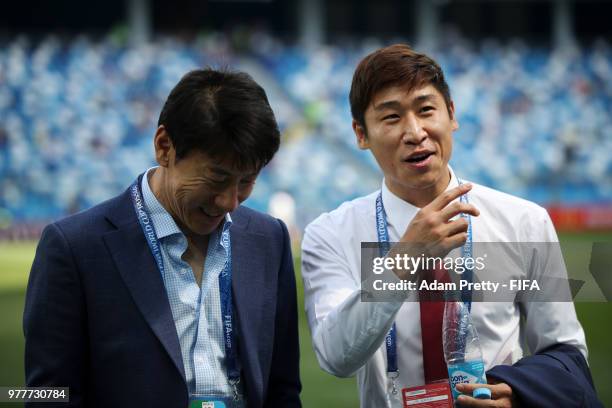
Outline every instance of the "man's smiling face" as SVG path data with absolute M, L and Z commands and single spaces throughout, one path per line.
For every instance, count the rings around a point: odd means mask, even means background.
M 379 91 L 373 96 L 364 116 L 365 128 L 354 121 L 353 125 L 360 148 L 371 150 L 384 174 L 387 185 L 392 192 L 402 197 L 405 191 L 430 189 L 442 186 L 442 190 L 447 186 L 441 184 L 448 183 L 448 174 L 447 165 L 452 153 L 452 134 L 458 127 L 454 112 L 454 104 L 446 105 L 443 95 L 432 85 L 426 85 L 410 90 L 400 86 L 392 86 Z
M 207 235 L 214 231 L 222 221 L 227 213 L 231 212 L 250 196 L 258 174 L 257 170 L 242 170 L 234 168 L 232 159 L 220 160 L 215 160 L 200 151 L 193 151 L 185 157 L 177 161 L 172 158 L 168 167 L 168 182 L 167 189 L 171 213 L 181 228 L 198 235 Z

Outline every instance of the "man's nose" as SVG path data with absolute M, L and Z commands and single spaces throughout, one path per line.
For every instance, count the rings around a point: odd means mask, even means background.
M 421 144 L 423 140 L 427 138 L 427 133 L 425 130 L 423 125 L 419 119 L 413 115 L 409 115 L 405 120 L 405 124 L 404 131 L 402 137 L 402 142 L 408 144 L 412 144 L 417 145 Z
M 231 212 L 237 208 L 239 204 L 238 195 L 238 185 L 232 184 L 220 193 L 215 196 L 214 202 L 217 207 L 225 212 Z

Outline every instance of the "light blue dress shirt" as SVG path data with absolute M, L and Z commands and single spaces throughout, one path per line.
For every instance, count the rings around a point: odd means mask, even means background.
M 149 212 L 161 249 L 165 269 L 163 278 L 180 344 L 187 384 L 190 396 L 215 396 L 229 398 L 233 397 L 233 388 L 228 381 L 225 359 L 219 285 L 219 276 L 225 265 L 228 253 L 221 243 L 221 232 L 231 227 L 232 220 L 228 213 L 222 227 L 217 229 L 210 235 L 202 279 L 201 288 L 196 282 L 192 268 L 181 258 L 188 246 L 187 239 L 170 215 L 159 202 L 151 190 L 148 181 L 149 168 L 142 179 L 142 188 L 144 204 Z M 242 390 L 239 383 L 239 391 L 242 396 Z M 244 406 L 240 404 L 231 406 Z

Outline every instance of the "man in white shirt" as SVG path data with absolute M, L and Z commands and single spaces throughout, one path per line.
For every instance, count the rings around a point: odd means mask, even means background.
M 424 372 L 422 329 L 419 303 L 412 292 L 393 302 L 362 302 L 361 242 L 377 242 L 376 201 L 380 194 L 386 215 L 389 242 L 422 243 L 427 254 L 445 257 L 450 251 L 463 245 L 468 237 L 467 215 L 471 217 L 471 234 L 474 242 L 556 242 L 557 237 L 547 212 L 536 204 L 476 184 L 460 183 L 448 164 L 452 150 L 452 134 L 459 126 L 448 86 L 441 69 L 436 62 L 404 45 L 394 45 L 376 51 L 363 59 L 355 70 L 350 95 L 353 126 L 359 148 L 371 150 L 384 175 L 381 190 L 346 203 L 329 213 L 322 214 L 306 228 L 302 246 L 302 269 L 307 313 L 315 351 L 321 368 L 334 375 L 344 377 L 356 374 L 362 407 L 405 406 L 388 395 L 396 382 L 402 389 L 426 384 Z M 570 344 L 586 359 L 587 351 L 584 334 L 572 302 L 546 302 L 519 304 L 504 302 L 473 302 L 471 317 L 480 336 L 486 370 L 498 365 L 512 365 L 529 352 L 534 354 L 557 344 Z M 517 406 L 517 396 L 510 385 L 489 376 L 492 401 L 483 401 L 464 395 L 457 400 L 463 406 Z M 385 338 L 394 322 L 396 326 L 397 380 L 387 374 L 387 356 Z M 471 385 L 457 389 L 469 395 L 477 387 Z M 397 279 L 408 278 L 397 270 Z M 459 200 L 464 194 L 470 200 Z

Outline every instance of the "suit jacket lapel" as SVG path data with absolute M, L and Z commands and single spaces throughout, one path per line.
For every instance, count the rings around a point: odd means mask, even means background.
M 265 311 L 269 308 L 275 308 L 276 302 L 269 294 L 274 292 L 275 281 L 267 278 L 267 273 L 270 269 L 267 260 L 267 237 L 247 232 L 241 225 L 233 225 L 231 229 L 232 261 L 232 286 L 238 326 L 240 359 L 243 369 L 243 374 L 249 390 L 248 398 L 249 405 L 259 405 L 263 396 L 264 385 L 262 375 L 266 373 L 269 367 L 262 367 L 261 362 L 270 360 L 267 355 L 272 353 L 272 343 L 266 340 L 266 336 L 271 334 L 274 312 Z
M 103 238 L 112 257 L 120 273 L 136 304 L 147 322 L 164 347 L 185 381 L 185 374 L 179 342 L 172 314 L 163 280 L 143 234 L 142 229 L 137 219 L 128 189 L 123 195 L 118 209 L 107 217 L 118 229 L 105 234 Z

